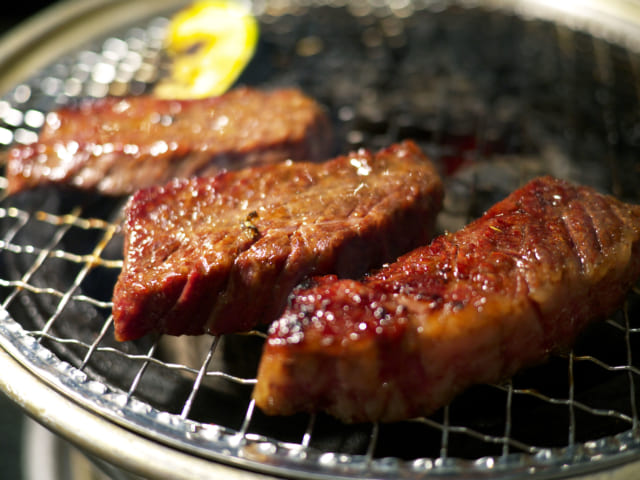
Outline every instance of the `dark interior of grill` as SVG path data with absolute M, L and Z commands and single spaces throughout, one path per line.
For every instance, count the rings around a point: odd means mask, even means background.
M 239 83 L 264 86 L 297 85 L 328 107 L 338 131 L 335 153 L 366 147 L 375 149 L 405 138 L 415 139 L 437 164 L 446 181 L 445 210 L 439 218 L 439 230 L 455 231 L 532 177 L 547 173 L 593 186 L 631 202 L 640 202 L 640 165 L 637 161 L 640 143 L 639 56 L 623 47 L 548 21 L 523 18 L 503 11 L 452 6 L 408 11 L 375 10 L 363 2 L 347 7 L 292 7 L 291 11 L 267 11 L 261 15 L 261 38 L 256 54 Z M 185 417 L 285 442 L 301 443 L 311 423 L 307 415 L 270 419 L 256 410 L 246 420 L 252 385 L 210 373 L 194 393 L 194 378 L 205 356 L 191 366 L 173 367 L 174 354 L 154 338 L 119 344 L 113 339 L 109 304 L 123 245 L 117 227 L 123 199 L 109 200 L 95 196 L 47 188 L 3 199 L 0 297 L 13 317 L 41 343 L 68 362 L 163 411 L 180 414 L 193 393 Z M 581 337 L 574 350 L 521 373 L 503 385 L 475 387 L 425 421 L 347 426 L 323 415 L 313 422 L 308 446 L 324 451 L 360 455 L 372 449 L 374 458 L 393 457 L 406 460 L 444 458 L 476 459 L 513 453 L 534 454 L 545 448 L 568 448 L 625 432 L 637 424 L 636 352 L 640 352 L 640 291 L 631 292 L 624 308 L 609 319 L 593 326 Z M 44 111 L 86 95 L 45 90 L 52 77 L 63 83 L 75 74 L 79 57 L 71 56 L 56 62 L 28 82 L 31 94 L 25 102 L 18 101 L 18 88 L 5 98 L 13 109 Z M 208 371 L 223 371 L 234 378 L 253 379 L 263 337 L 256 333 L 224 337 L 216 347 Z M 130 83 L 125 93 L 138 93 L 153 86 L 153 77 L 146 82 Z M 9 124 L 4 116 L 0 125 L 14 132 L 23 125 Z M 100 41 L 85 48 L 100 52 Z M 213 339 L 204 339 L 204 354 Z

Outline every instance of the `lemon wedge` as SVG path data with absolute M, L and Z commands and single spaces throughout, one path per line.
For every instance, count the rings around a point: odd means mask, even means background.
M 154 95 L 163 98 L 199 98 L 221 94 L 229 88 L 244 69 L 254 53 L 259 33 L 258 23 L 247 5 L 233 0 L 209 0 L 197 2 L 177 13 L 170 21 L 166 39 L 166 50 L 170 60 L 170 74 L 161 80 L 154 89 Z

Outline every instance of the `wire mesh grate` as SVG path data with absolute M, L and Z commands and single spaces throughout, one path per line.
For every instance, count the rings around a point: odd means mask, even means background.
M 220 337 L 192 338 L 155 337 L 119 344 L 112 338 L 111 293 L 122 264 L 121 200 L 105 200 L 93 195 L 47 188 L 3 199 L 0 205 L 0 300 L 4 312 L 0 327 L 1 345 L 30 364 L 33 371 L 105 417 L 177 447 L 218 460 L 240 459 L 255 468 L 299 477 L 309 472 L 348 478 L 393 477 L 399 470 L 408 477 L 441 473 L 485 474 L 499 468 L 518 473 L 612 456 L 638 447 L 638 352 L 640 348 L 640 289 L 633 289 L 621 311 L 586 332 L 573 350 L 502 384 L 476 386 L 433 416 L 390 424 L 345 425 L 322 415 L 297 415 L 288 419 L 267 417 L 255 408 L 250 396 L 264 334 L 260 331 Z M 282 12 L 283 1 L 259 11 L 262 31 L 258 55 L 241 82 L 268 86 L 297 84 L 329 107 L 338 128 L 342 151 L 363 146 L 377 148 L 402 138 L 413 137 L 438 164 L 446 179 L 447 196 L 438 227 L 444 231 L 459 228 L 531 176 L 549 173 L 597 186 L 626 200 L 638 202 L 640 130 L 640 62 L 635 52 L 548 21 L 526 19 L 498 10 L 426 4 L 406 15 L 400 11 L 377 12 L 365 3 L 334 6 L 290 6 L 295 12 Z M 31 143 L 50 110 L 81 98 L 146 93 L 162 73 L 162 37 L 168 19 L 162 16 L 89 45 L 53 63 L 0 100 L 0 144 Z M 303 48 L 313 39 L 321 39 L 320 53 Z

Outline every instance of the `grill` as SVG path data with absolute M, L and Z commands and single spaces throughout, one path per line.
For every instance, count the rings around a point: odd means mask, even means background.
M 345 425 L 322 415 L 269 418 L 253 407 L 250 397 L 264 334 L 258 331 L 221 337 L 185 338 L 149 338 L 121 344 L 113 340 L 110 296 L 122 263 L 121 200 L 42 188 L 0 201 L 0 345 L 20 367 L 13 378 L 29 383 L 32 377 L 116 435 L 100 439 L 99 430 L 83 432 L 81 446 L 125 469 L 151 477 L 164 467 L 148 464 L 139 452 L 162 449 L 168 468 L 183 459 L 209 473 L 249 472 L 257 477 L 326 478 L 551 478 L 588 474 L 637 461 L 640 455 L 639 416 L 640 289 L 635 287 L 618 313 L 587 330 L 573 349 L 500 385 L 476 386 L 433 416 L 390 424 Z M 640 59 L 634 3 L 617 2 L 567 12 L 543 2 L 398 0 L 263 0 L 252 4 L 262 29 L 258 52 L 239 82 L 268 87 L 296 84 L 328 107 L 338 131 L 337 151 L 381 147 L 403 138 L 414 138 L 438 165 L 446 180 L 445 209 L 439 217 L 440 231 L 455 231 L 528 179 L 545 173 L 595 186 L 626 201 L 640 203 Z M 148 9 L 109 31 L 86 37 L 44 62 L 36 72 L 14 83 L 0 102 L 0 144 L 30 143 L 51 109 L 87 97 L 139 94 L 149 91 L 165 69 L 162 42 L 168 16 L 184 3 L 142 2 Z M 74 435 L 75 422 L 63 418 L 66 412 L 46 409 L 48 396 L 30 397 L 5 378 L 0 384 L 42 423 L 55 424 L 62 435 Z M 117 437 L 131 441 L 130 455 L 114 459 Z M 115 18 L 126 19 L 126 2 L 104 2 Z M 165 473 L 187 479 L 195 469 Z

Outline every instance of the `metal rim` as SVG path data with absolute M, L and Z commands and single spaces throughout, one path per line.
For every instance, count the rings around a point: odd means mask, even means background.
M 0 385 L 5 392 L 32 417 L 47 428 L 61 435 L 85 452 L 118 466 L 128 472 L 148 478 L 166 478 L 167 471 L 172 472 L 172 478 L 180 479 L 207 478 L 244 478 L 241 470 L 187 454 L 139 436 L 108 421 L 83 408 L 74 401 L 60 394 L 48 384 L 39 380 L 4 351 L 0 349 L 0 362 L 3 374 L 0 378 Z M 257 479 L 269 480 L 275 477 L 255 474 Z M 86 438 L 89 432 L 91 436 L 90 441 Z M 37 404 L 33 399 L 38 398 Z
M 138 400 L 95 380 L 58 358 L 28 335 L 4 311 L 0 311 L 0 344 L 10 356 L 0 351 L 0 362 L 7 373 L 3 374 L 0 385 L 4 391 L 37 420 L 85 450 L 126 470 L 154 478 L 161 478 L 169 472 L 181 472 L 177 478 L 205 478 L 237 471 L 237 467 L 258 471 L 260 475 L 293 476 L 303 478 L 359 478 L 396 478 L 400 462 L 392 459 L 372 459 L 362 456 L 328 454 L 300 449 L 298 445 L 276 444 L 265 439 L 245 437 L 241 432 L 227 431 L 216 426 L 185 421 L 178 416 L 159 411 Z M 611 475 L 615 468 L 636 474 L 640 471 L 640 438 L 632 433 L 626 432 L 579 449 L 547 449 L 533 457 L 522 454 L 512 454 L 497 461 L 492 458 L 482 458 L 475 461 L 452 460 L 444 463 L 417 460 L 401 468 L 406 478 L 449 478 L 463 471 L 468 478 L 510 478 L 531 475 L 538 479 L 563 478 L 590 474 L 607 470 L 603 475 Z M 304 465 L 310 460 L 321 467 L 314 471 L 305 470 Z M 172 469 L 174 461 L 180 470 Z
M 123 0 L 63 0 L 45 9 L 3 35 L 0 44 L 0 63 L 3 72 L 0 81 L 0 94 L 4 94 L 10 88 L 49 63 L 52 59 L 60 56 L 82 43 L 105 34 L 116 26 L 132 24 L 153 14 L 175 9 L 186 4 L 188 0 L 139 0 L 134 2 Z

